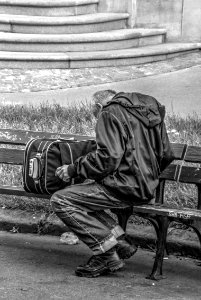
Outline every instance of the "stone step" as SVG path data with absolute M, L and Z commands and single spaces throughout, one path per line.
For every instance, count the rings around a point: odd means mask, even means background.
M 126 28 L 129 15 L 128 13 L 96 13 L 83 15 L 61 17 L 37 16 L 13 15 L 0 14 L 0 31 L 7 32 L 19 33 L 58 34 L 84 33 L 105 31 Z
M 97 12 L 97 6 L 100 0 L 0 0 L 0 14 L 26 15 L 45 16 L 65 16 L 72 15 L 89 14 Z
M 59 69 L 78 68 L 93 67 L 134 65 L 147 63 L 164 60 L 173 57 L 187 53 L 198 51 L 201 49 L 201 43 L 167 43 L 159 45 L 155 45 L 137 48 L 118 50 L 92 52 L 82 52 L 50 53 L 14 52 L 10 52 L 0 51 L 0 68 L 8 68 L 15 69 L 13 68 L 29 69 L 38 68 L 42 69 L 61 68 Z
M 30 34 L 10 33 L 0 32 L 0 51 L 29 52 L 75 52 L 98 51 L 132 48 L 135 47 L 139 47 L 147 45 L 159 44 L 164 41 L 166 33 L 166 29 L 143 29 L 138 28 L 134 29 L 125 29 L 102 32 L 90 33 L 59 35 Z

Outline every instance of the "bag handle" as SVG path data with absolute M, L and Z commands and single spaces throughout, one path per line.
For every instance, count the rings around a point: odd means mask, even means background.
M 59 146 L 61 157 L 61 159 L 62 165 L 67 164 L 72 164 L 74 162 L 72 150 L 70 146 L 70 143 L 66 142 L 67 143 L 60 143 Z M 69 150 L 69 154 L 70 160 L 69 162 L 66 161 L 66 157 L 67 149 Z M 70 185 L 73 184 L 74 184 L 74 178 L 71 178 L 70 181 Z
M 67 164 L 72 164 L 74 162 L 72 150 L 70 146 L 70 145 L 71 144 L 66 141 L 65 143 L 58 143 L 59 149 L 60 149 L 61 161 L 62 165 Z M 67 161 L 67 157 L 71 159 L 68 161 Z M 68 153 L 68 157 L 67 155 Z

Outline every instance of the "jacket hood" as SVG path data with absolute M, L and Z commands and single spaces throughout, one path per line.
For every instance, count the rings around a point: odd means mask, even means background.
M 133 115 L 141 121 L 145 126 L 150 127 L 154 127 L 162 122 L 165 116 L 165 106 L 161 105 L 156 99 L 150 96 L 141 94 L 139 93 L 119 93 L 114 96 L 110 102 L 104 106 L 107 106 L 111 104 L 115 104 L 115 103 L 120 105 L 127 109 L 127 111 Z

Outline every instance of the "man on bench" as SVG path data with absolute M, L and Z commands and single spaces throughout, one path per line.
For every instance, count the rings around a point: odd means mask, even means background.
M 86 264 L 77 267 L 75 272 L 77 276 L 94 277 L 121 269 L 124 265 L 123 260 L 132 256 L 138 248 L 128 242 L 125 237 L 125 232 L 105 210 L 112 209 L 125 209 L 137 204 L 141 205 L 149 203 L 154 197 L 155 191 L 159 181 L 159 174 L 172 160 L 173 155 L 171 149 L 164 122 L 165 108 L 153 97 L 137 93 L 117 93 L 111 90 L 106 90 L 94 93 L 94 114 L 97 118 L 96 133 L 97 150 L 77 159 L 74 164 L 62 166 L 56 170 L 56 175 L 66 181 L 77 176 L 87 179 L 91 179 L 94 181 L 69 186 L 62 190 L 56 192 L 50 200 L 54 211 L 61 220 L 92 250 L 93 255 Z

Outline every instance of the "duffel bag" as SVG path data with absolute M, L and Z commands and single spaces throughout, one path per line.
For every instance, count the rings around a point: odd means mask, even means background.
M 63 181 L 57 176 L 55 176 L 55 172 L 57 168 L 65 164 L 70 164 L 74 162 L 78 157 L 83 156 L 92 151 L 96 150 L 96 144 L 95 140 L 84 140 L 82 141 L 58 139 L 59 140 L 53 139 L 36 138 L 29 141 L 26 145 L 24 156 L 23 171 L 23 184 L 24 188 L 27 192 L 39 194 L 53 194 L 56 190 L 62 189 L 68 185 L 76 183 L 82 183 L 84 180 L 78 177 L 72 181 L 68 182 Z

